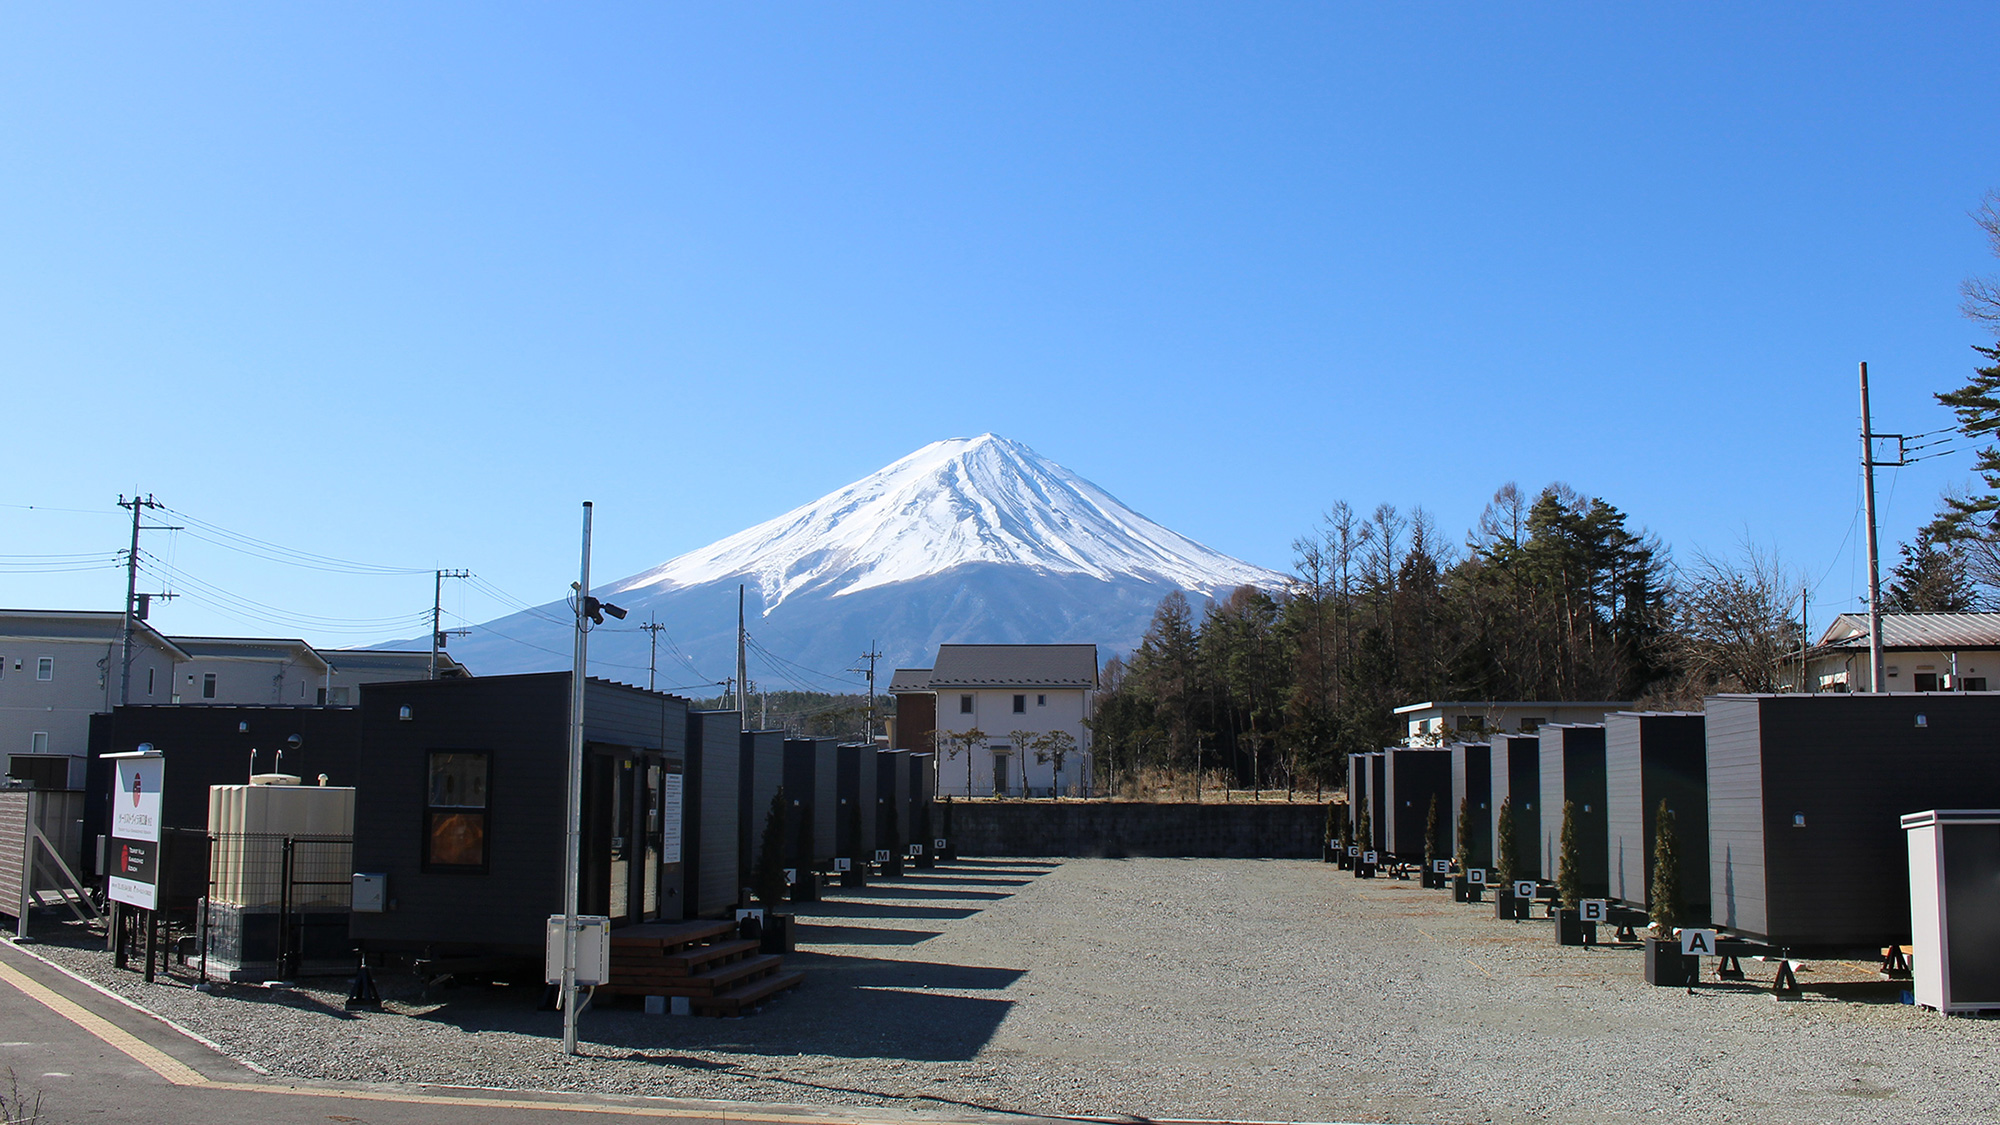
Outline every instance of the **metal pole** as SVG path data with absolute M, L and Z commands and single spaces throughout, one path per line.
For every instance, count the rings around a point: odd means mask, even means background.
M 737 709 L 745 727 L 749 727 L 747 708 L 747 678 L 745 617 L 744 608 L 745 588 L 744 584 L 739 584 L 739 614 L 737 639 L 736 696 Z
M 563 1054 L 573 1057 L 577 1052 L 577 946 L 582 788 L 584 690 L 587 671 L 587 637 L 585 607 L 590 587 L 590 557 L 592 502 L 584 502 L 580 576 L 575 603 L 575 636 L 569 723 L 569 749 L 565 847 L 563 965 L 561 1000 L 563 1015 Z
M 143 502 L 136 491 L 131 504 L 132 524 L 127 563 L 128 585 L 123 621 L 121 655 L 121 671 L 119 703 L 127 706 L 130 702 L 130 686 L 135 625 L 137 555 Z
M 1869 647 L 1871 672 L 1869 692 L 1884 691 L 1885 670 L 1880 605 L 1880 583 L 1873 452 L 1872 442 L 1873 438 L 1867 363 L 1863 361 L 1860 365 L 1860 392 L 1861 396 L 1865 510 L 1867 529 L 1866 543 L 1868 572 Z
M 444 574 L 441 569 L 434 572 L 434 597 L 428 674 L 427 678 L 434 681 L 437 677 L 437 669 L 441 621 L 441 585 Z

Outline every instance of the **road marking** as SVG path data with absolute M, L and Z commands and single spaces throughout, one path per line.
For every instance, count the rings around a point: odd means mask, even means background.
M 1466 962 L 1477 969 L 1489 979 L 1495 979 L 1493 974 L 1483 966 L 1467 957 Z
M 177 1086 L 205 1085 L 209 1081 L 193 1068 L 26 976 L 11 966 L 0 962 L 0 979 Z

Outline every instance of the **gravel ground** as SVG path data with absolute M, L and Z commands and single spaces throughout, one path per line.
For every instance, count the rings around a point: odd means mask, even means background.
M 1509 923 L 1411 883 L 1357 880 L 1325 864 L 1301 861 L 1135 859 L 959 862 L 807 907 L 799 937 L 807 984 L 744 1020 L 649 1017 L 628 1008 L 585 1012 L 587 1059 L 558 1063 L 559 1017 L 534 1011 L 539 989 L 469 986 L 423 995 L 412 980 L 385 979 L 385 1013 L 344 1013 L 345 981 L 280 990 L 236 986 L 214 996 L 112 970 L 101 945 L 64 944 L 46 924 L 37 952 L 167 1016 L 282 1077 L 606 1091 L 693 1098 L 1016 1111 L 1035 1114 L 1311 1121 L 1993 1121 L 2000 1118 L 2000 1021 L 1944 1018 L 1897 1002 L 1903 986 L 1876 982 L 1872 965 L 1816 963 L 1803 976 L 1805 1000 L 1778 1004 L 1756 986 L 1706 985 L 1695 994 L 1646 986 L 1636 949 L 1556 947 L 1549 922 Z

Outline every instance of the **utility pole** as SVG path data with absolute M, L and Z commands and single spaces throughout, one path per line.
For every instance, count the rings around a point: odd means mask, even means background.
M 746 652 L 747 636 L 744 610 L 745 584 L 739 584 L 739 603 L 736 657 L 736 701 L 741 723 L 747 728 L 747 673 Z
M 564 912 L 563 965 L 560 985 L 563 1016 L 563 1055 L 574 1056 L 577 1052 L 577 952 L 581 845 L 581 824 L 584 702 L 587 671 L 587 620 L 589 588 L 592 503 L 584 501 L 580 578 L 575 590 L 575 629 L 569 722 L 564 881 Z
M 649 670 L 648 691 L 655 690 L 658 634 L 664 627 L 654 619 L 639 627 L 649 633 Z
M 462 579 L 470 577 L 469 570 L 435 570 L 434 597 L 428 679 L 434 680 L 438 679 L 438 658 L 440 651 L 444 646 L 445 634 L 441 625 L 441 593 L 442 581 L 446 578 Z
M 139 537 L 142 529 L 143 510 L 163 508 L 150 493 L 142 497 L 136 491 L 129 502 L 121 493 L 117 505 L 132 511 L 132 523 L 129 548 L 127 554 L 128 585 L 123 617 L 120 692 L 119 701 L 122 706 L 130 703 L 130 684 L 134 652 L 133 642 L 137 621 L 144 618 L 151 597 L 171 598 L 173 594 L 145 595 L 143 601 L 136 588 Z M 173 526 L 151 526 L 148 530 L 181 530 Z
M 883 655 L 874 649 L 877 642 L 871 640 L 871 650 L 861 655 L 861 659 L 867 661 L 867 669 L 853 668 L 848 671 L 866 675 L 868 693 L 866 727 L 864 731 L 864 741 L 872 745 L 876 718 L 876 695 L 875 691 L 876 661 Z
M 1801 602 L 1801 650 L 1799 692 L 1815 692 L 1815 687 L 1808 685 L 1809 665 L 1810 621 L 1809 606 L 1811 590 L 1810 586 L 1803 586 Z
M 1900 434 L 1877 434 L 1873 433 L 1867 362 L 1860 363 L 1860 385 L 1862 416 L 1862 459 L 1865 479 L 1864 502 L 1867 529 L 1866 542 L 1869 577 L 1869 633 L 1871 674 L 1870 692 L 1886 691 L 1880 603 L 1880 583 L 1874 471 L 1875 467 L 1898 467 L 1908 463 L 1907 436 Z M 1895 459 L 1877 459 L 1875 449 L 1876 440 L 1894 440 L 1898 444 Z

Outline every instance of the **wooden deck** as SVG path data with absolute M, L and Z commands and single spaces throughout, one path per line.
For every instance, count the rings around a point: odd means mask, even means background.
M 780 956 L 760 954 L 758 941 L 738 939 L 736 924 L 724 921 L 699 921 L 678 923 L 651 923 L 622 928 L 611 933 L 611 981 L 597 990 L 600 995 L 687 997 L 694 1015 L 738 1016 L 776 993 L 799 985 L 805 976 L 801 971 L 784 971 Z

